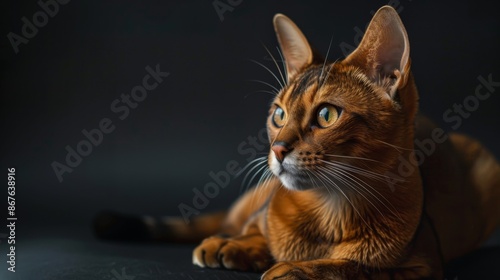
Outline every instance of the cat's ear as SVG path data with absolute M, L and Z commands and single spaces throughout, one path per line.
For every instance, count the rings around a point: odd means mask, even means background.
M 313 52 L 306 38 L 294 22 L 284 15 L 282 14 L 276 14 L 274 17 L 273 22 L 278 41 L 282 50 L 286 65 L 288 78 L 288 81 L 303 68 L 313 62 Z
M 347 63 L 355 65 L 363 69 L 366 75 L 375 82 L 386 87 L 389 95 L 393 98 L 398 88 L 404 87 L 407 82 L 410 70 L 410 62 L 409 55 L 410 49 L 408 37 L 402 21 L 396 11 L 390 6 L 384 6 L 377 11 L 369 25 L 359 46 L 345 60 Z

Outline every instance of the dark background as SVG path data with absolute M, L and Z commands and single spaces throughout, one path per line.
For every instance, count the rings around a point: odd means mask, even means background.
M 263 45 L 278 57 L 272 22 L 273 14 L 280 12 L 292 18 L 303 31 L 312 45 L 325 55 L 332 37 L 330 59 L 343 58 L 341 43 L 355 45 L 356 27 L 363 31 L 375 11 L 387 1 L 245 1 L 224 13 L 222 22 L 210 1 L 72 1 L 59 7 L 58 13 L 27 43 L 19 45 L 19 53 L 15 54 L 7 38 L 9 31 L 21 35 L 22 17 L 30 18 L 42 8 L 34 1 L 5 1 L 2 5 L 0 91 L 2 95 L 2 128 L 1 169 L 6 177 L 7 167 L 16 167 L 17 190 L 16 194 L 18 257 L 18 277 L 45 270 L 42 260 L 58 261 L 72 257 L 57 255 L 63 249 L 74 253 L 76 271 L 85 257 L 95 261 L 93 255 L 101 254 L 120 271 L 121 267 L 113 262 L 126 255 L 136 260 L 138 266 L 149 257 L 162 264 L 178 261 L 178 269 L 191 268 L 190 252 L 175 253 L 172 245 L 163 248 L 170 256 L 163 256 L 157 248 L 135 247 L 122 254 L 120 245 L 102 244 L 95 248 L 90 224 L 93 216 L 102 209 L 111 209 L 136 214 L 179 215 L 178 205 L 183 202 L 192 206 L 193 187 L 200 189 L 211 180 L 208 172 L 224 170 L 228 161 L 235 160 L 243 166 L 250 155 L 238 152 L 238 146 L 263 128 L 271 96 L 258 90 L 270 90 L 266 86 L 248 80 L 259 80 L 278 85 L 267 71 L 249 60 L 255 60 L 276 71 Z M 449 130 L 451 126 L 443 121 L 443 113 L 474 93 L 480 75 L 500 81 L 500 24 L 495 1 L 437 1 L 401 0 L 391 2 L 403 10 L 400 14 L 410 38 L 413 71 L 421 97 L 421 110 Z M 500 156 L 498 121 L 500 117 L 498 92 L 494 92 L 458 129 L 481 140 L 496 156 Z M 74 148 L 84 137 L 80 131 L 97 128 L 100 119 L 109 117 L 116 127 L 72 172 L 63 175 L 63 182 L 59 182 L 51 166 L 53 160 L 64 164 L 67 144 Z M 133 86 L 140 85 L 147 65 L 156 66 L 171 74 L 122 121 L 110 109 L 110 104 L 123 93 L 129 94 Z M 240 193 L 241 177 L 234 179 L 202 212 L 226 208 Z M 46 264 L 54 274 L 43 275 L 48 279 L 60 279 L 53 275 L 68 265 Z M 6 244 L 4 238 L 1 244 L 0 273 L 4 273 Z M 103 274 L 95 279 L 112 279 L 108 267 L 102 268 Z M 3 203 L 0 217 L 5 217 L 7 204 Z M 211 275 L 212 271 L 195 272 Z M 7 232 L 2 225 L 0 234 Z

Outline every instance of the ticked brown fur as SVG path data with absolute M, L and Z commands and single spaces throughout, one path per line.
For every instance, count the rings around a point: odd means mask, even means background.
M 485 240 L 500 222 L 500 167 L 491 154 L 476 141 L 459 134 L 441 135 L 435 149 L 419 166 L 414 150 L 414 139 L 433 139 L 438 130 L 431 121 L 418 116 L 418 95 L 410 67 L 408 38 L 398 15 L 391 7 L 385 6 L 374 16 L 359 47 L 343 61 L 324 64 L 322 59 L 315 57 L 304 36 L 290 20 L 282 15 L 275 16 L 275 27 L 286 62 L 288 82 L 276 97 L 271 107 L 267 125 L 271 148 L 267 161 L 275 176 L 248 192 L 235 203 L 225 219 L 219 235 L 205 239 L 193 252 L 193 262 L 199 266 L 242 270 L 265 271 L 261 279 L 405 279 L 442 278 L 442 264 L 471 250 Z M 316 123 L 317 109 L 328 103 L 339 109 L 340 115 L 333 125 L 323 128 Z M 273 115 L 278 107 L 286 113 L 286 123 L 280 128 L 273 123 Z M 401 158 L 406 161 L 405 174 L 401 174 Z M 277 159 L 279 151 L 287 151 L 280 163 Z

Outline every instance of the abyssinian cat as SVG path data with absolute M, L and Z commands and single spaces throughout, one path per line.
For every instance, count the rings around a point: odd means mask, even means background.
M 329 63 L 313 52 L 305 36 L 289 18 L 278 13 L 274 19 L 274 26 L 285 61 L 287 81 L 275 98 L 269 111 L 267 126 L 271 146 L 267 160 L 273 175 L 240 198 L 227 213 L 210 214 L 196 218 L 188 225 L 174 218 L 160 223 L 149 220 L 135 222 L 148 238 L 172 240 L 195 240 L 206 237 L 193 252 L 193 264 L 205 267 L 264 272 L 263 279 L 442 279 L 443 264 L 474 249 L 484 241 L 500 222 L 500 166 L 491 154 L 475 140 L 457 133 L 446 134 L 430 121 L 418 115 L 418 93 L 410 70 L 409 43 L 406 31 L 396 11 L 389 6 L 384 6 L 374 16 L 359 46 L 343 60 Z M 131 229 L 133 223 L 125 225 L 129 220 L 107 215 L 97 221 L 99 235 L 105 237 L 119 236 L 124 227 Z M 434 151 L 418 159 L 414 146 L 415 139 L 433 140 Z

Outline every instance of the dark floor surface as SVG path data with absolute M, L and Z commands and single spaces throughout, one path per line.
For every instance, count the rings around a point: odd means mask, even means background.
M 245 279 L 259 279 L 260 274 L 198 268 L 191 264 L 191 252 L 196 245 L 119 243 L 113 242 L 105 242 L 95 239 L 88 230 L 69 232 L 63 227 L 44 231 L 37 234 L 33 231 L 30 235 L 18 237 L 16 251 L 16 273 L 7 272 L 5 263 L 1 264 L 0 279 L 5 280 L 15 279 L 58 280 L 74 279 L 79 280 L 118 280 L 173 279 L 212 279 L 216 280 Z M 494 246 L 481 249 L 458 260 L 448 267 L 446 278 L 450 280 L 483 279 L 500 279 L 500 247 Z

